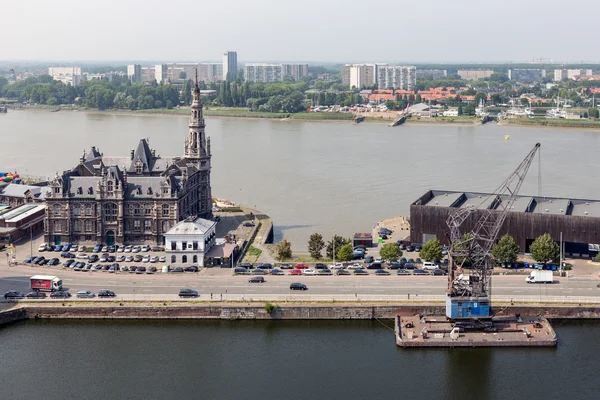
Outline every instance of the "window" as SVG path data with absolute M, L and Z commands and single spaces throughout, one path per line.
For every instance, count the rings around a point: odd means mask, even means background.
M 85 240 L 90 241 L 92 240 L 92 236 L 88 235 L 89 236 L 85 236 Z
M 187 242 L 183 241 L 185 242 L 182 242 L 182 250 L 186 250 L 187 248 Z
M 146 205 L 144 211 L 145 215 L 151 215 L 152 211 L 152 206 L 150 205 Z
M 162 215 L 164 216 L 168 216 L 169 214 L 169 205 L 167 204 L 163 204 L 162 207 Z
M 162 192 L 163 194 L 167 194 L 169 193 L 169 189 L 170 188 L 167 187 L 163 188 Z
M 134 223 L 134 232 L 140 232 L 141 230 L 141 221 L 137 220 L 135 220 Z
M 60 187 L 55 187 L 54 189 L 54 193 L 56 194 L 60 194 Z
M 197 263 L 198 262 L 198 258 L 197 255 L 194 255 L 193 258 L 193 263 Z
M 112 181 L 108 181 L 107 184 L 107 193 L 109 194 L 113 194 L 114 188 L 113 183 Z
M 59 204 L 55 204 L 53 207 L 54 211 L 54 215 L 61 215 L 61 206 Z
M 117 205 L 114 203 L 107 203 L 103 205 L 104 221 L 107 222 L 116 222 L 117 218 Z
M 170 222 L 168 221 L 163 221 L 162 224 L 162 232 L 167 232 L 170 228 Z
M 176 257 L 177 256 L 173 255 L 171 257 L 171 263 L 176 263 Z
M 182 257 L 182 263 L 187 263 L 187 257 L 188 256 L 184 255 Z
M 76 217 L 77 216 L 81 215 L 81 209 L 79 205 L 74 205 L 73 208 L 73 213 Z
M 137 164 L 136 162 L 136 174 L 140 175 L 141 173 L 142 175 L 142 165 L 139 161 Z
M 87 216 L 91 216 L 92 214 L 92 206 L 90 205 L 85 205 L 85 215 Z
M 62 221 L 54 221 L 54 232 L 62 232 Z
M 77 193 L 78 195 L 82 195 L 83 194 L 83 190 L 82 187 L 78 187 L 77 189 Z
M 134 204 L 133 209 L 133 214 L 136 215 L 140 215 L 140 205 L 138 204 Z
M 193 243 L 193 250 L 198 250 L 198 243 L 199 242 L 195 241 Z
M 85 229 L 86 232 L 90 232 L 94 231 L 94 221 L 88 220 L 87 219 L 84 223 Z
M 152 229 L 152 221 L 150 220 L 145 220 L 144 223 L 144 230 L 147 231 L 151 231 Z
M 171 244 L 171 250 L 177 250 L 176 246 L 176 242 L 172 241 Z
M 92 195 L 94 194 L 93 189 L 94 188 L 90 187 L 88 189 L 88 195 Z
M 81 221 L 79 220 L 75 220 L 73 224 L 73 230 L 76 232 L 80 232 L 81 230 Z
M 147 190 L 147 194 L 150 195 L 154 194 L 153 193 L 152 188 L 149 187 Z

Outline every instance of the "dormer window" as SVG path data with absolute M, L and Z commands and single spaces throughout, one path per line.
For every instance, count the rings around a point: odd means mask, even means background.
M 109 194 L 113 194 L 114 190 L 114 185 L 112 181 L 108 181 L 107 184 L 107 193 Z
M 147 190 L 147 194 L 150 195 L 152 195 L 153 194 L 152 190 L 153 189 L 149 187 Z
M 89 195 L 93 195 L 93 188 L 91 187 L 88 188 L 88 193 Z
M 143 188 L 139 187 L 137 189 L 137 194 L 140 195 L 142 194 L 142 189 Z
M 138 159 L 135 164 L 136 174 L 141 175 L 142 173 L 143 164 L 141 160 L 139 159 Z
M 83 190 L 82 187 L 78 187 L 77 192 L 78 195 L 82 195 L 83 194 Z

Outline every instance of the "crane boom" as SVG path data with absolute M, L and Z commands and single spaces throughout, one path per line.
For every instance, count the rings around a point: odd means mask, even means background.
M 512 208 L 527 173 L 540 146 L 539 142 L 534 147 L 527 155 L 517 168 L 510 175 L 491 195 L 492 199 L 488 206 L 483 209 L 472 205 L 457 209 L 450 214 L 446 221 L 450 231 L 451 246 L 449 253 L 448 287 L 447 294 L 453 296 L 487 297 L 493 267 L 490 263 L 490 252 L 509 211 Z M 464 222 L 472 216 L 476 210 L 479 210 L 479 218 L 471 231 L 462 234 L 460 229 Z M 470 264 L 469 279 L 464 279 L 460 274 L 466 261 Z M 489 200 L 488 196 L 481 204 Z

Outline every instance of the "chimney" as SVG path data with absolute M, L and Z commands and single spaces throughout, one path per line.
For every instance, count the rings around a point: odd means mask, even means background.
M 135 150 L 130 150 L 130 160 L 133 160 L 134 158 Z

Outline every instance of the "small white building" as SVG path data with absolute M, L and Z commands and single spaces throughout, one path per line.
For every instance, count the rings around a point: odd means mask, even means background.
M 216 244 L 216 222 L 200 218 L 191 217 L 178 223 L 165 233 L 165 247 L 167 259 L 167 263 L 173 266 L 189 266 L 193 264 L 199 267 L 204 266 L 204 260 L 205 254 Z
M 446 110 L 443 112 L 443 116 L 456 117 L 458 117 L 458 109 L 448 109 L 450 110 Z

